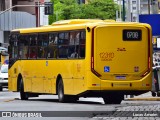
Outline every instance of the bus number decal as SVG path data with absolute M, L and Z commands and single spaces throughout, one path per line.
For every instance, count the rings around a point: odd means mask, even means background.
M 101 61 L 112 61 L 112 60 L 114 57 L 114 53 L 112 52 L 102 52 L 99 54 L 100 56 Z
M 81 70 L 81 65 L 79 64 L 77 64 L 77 72 L 80 72 Z

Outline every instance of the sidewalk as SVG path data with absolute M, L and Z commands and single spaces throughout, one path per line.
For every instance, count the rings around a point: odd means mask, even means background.
M 160 101 L 160 97 L 156 97 L 158 96 L 154 97 L 152 96 L 151 92 L 147 92 L 147 93 L 136 96 L 135 96 L 132 98 L 125 98 L 126 101 L 134 101 L 132 100 L 139 101 Z

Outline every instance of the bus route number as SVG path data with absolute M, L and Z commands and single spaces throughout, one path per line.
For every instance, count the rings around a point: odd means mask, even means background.
M 112 52 L 102 52 L 99 54 L 101 61 L 112 61 L 112 60 L 114 57 L 114 53 Z
M 142 31 L 140 30 L 123 30 L 123 40 L 126 41 L 140 41 L 142 37 Z

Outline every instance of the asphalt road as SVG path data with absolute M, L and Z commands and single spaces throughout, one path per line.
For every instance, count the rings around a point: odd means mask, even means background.
M 120 105 L 110 104 L 112 105 L 105 105 L 102 98 L 81 98 L 75 103 L 59 103 L 58 100 L 58 96 L 52 95 L 42 95 L 38 97 L 32 98 L 28 100 L 24 101 L 20 100 L 20 98 L 19 93 L 15 92 L 10 92 L 6 89 L 4 89 L 4 91 L 0 93 L 0 116 L 2 116 L 2 111 L 4 117 L 1 117 L 0 120 L 2 119 L 6 120 L 6 116 L 5 118 L 6 113 L 4 112 L 11 112 L 12 118 L 7 117 L 7 120 L 12 119 L 10 120 L 19 119 L 28 119 L 41 120 L 45 119 L 50 120 L 80 120 L 101 120 L 106 119 L 110 120 L 111 119 L 115 120 L 114 116 L 118 115 L 118 117 L 123 116 L 127 116 L 126 120 L 137 116 L 134 116 L 134 112 L 137 111 L 141 113 L 141 111 L 160 111 L 160 108 L 159 101 L 155 100 L 150 101 L 150 100 L 145 101 L 144 99 L 139 101 L 138 97 L 135 97 L 133 101 L 133 99 L 127 99 L 123 101 Z M 160 119 L 157 114 L 156 112 L 154 117 L 153 115 L 153 119 Z M 140 118 L 143 116 L 138 116 L 138 118 Z M 35 115 L 31 114 L 33 113 L 37 114 Z M 120 112 L 120 111 L 124 111 L 125 112 Z M 26 118 L 26 117 L 30 117 L 31 118 Z M 130 111 L 128 112 L 125 111 Z
M 99 98 L 80 98 L 80 100 L 75 103 L 62 103 L 58 102 L 58 96 L 54 95 L 42 95 L 38 97 L 32 98 L 31 98 L 28 100 L 24 101 L 20 100 L 20 98 L 19 93 L 15 92 L 10 92 L 6 89 L 2 91 L 4 92 L 0 92 L 0 111 L 5 112 L 12 112 L 12 116 L 13 117 L 8 119 L 17 119 L 16 114 L 13 113 L 14 112 L 24 113 L 27 112 L 31 113 L 40 111 L 43 117 L 47 116 L 46 120 L 47 119 L 62 120 L 87 120 L 91 118 L 96 115 L 92 115 L 97 111 L 114 111 L 115 109 L 115 107 L 111 105 L 104 105 L 103 99 Z M 41 118 L 37 117 L 39 118 L 30 118 L 31 119 L 33 119 L 40 120 L 45 118 Z M 57 116 L 53 118 L 50 118 L 54 116 Z M 22 118 L 24 119 L 28 119 L 28 118 Z M 1 118 L 4 119 L 4 117 Z M 19 116 L 18 119 L 20 119 Z

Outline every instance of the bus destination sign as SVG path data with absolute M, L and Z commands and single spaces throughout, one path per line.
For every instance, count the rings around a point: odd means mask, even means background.
M 140 41 L 142 38 L 142 31 L 140 30 L 132 30 L 128 29 L 130 30 L 123 30 L 123 40 L 126 41 Z

